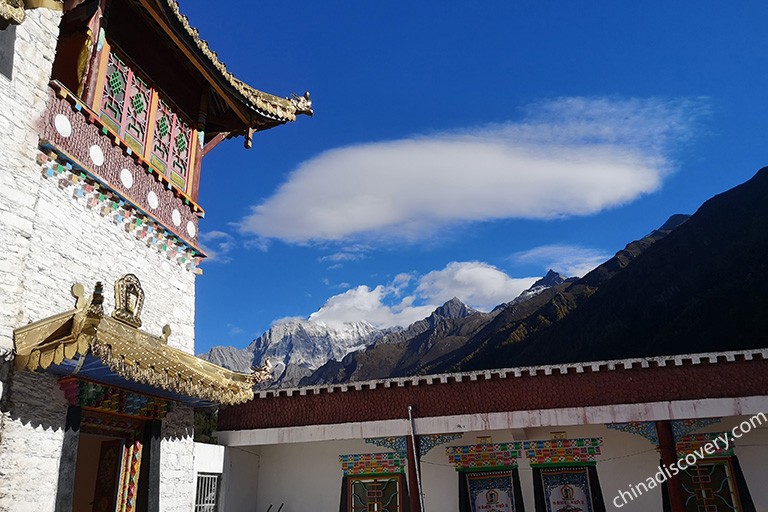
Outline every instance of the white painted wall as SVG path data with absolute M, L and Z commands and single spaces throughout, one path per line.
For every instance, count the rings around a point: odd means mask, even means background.
M 261 469 L 260 447 L 231 448 L 227 447 L 225 451 L 224 470 L 222 477 L 222 488 L 220 496 L 220 512 L 245 512 L 266 511 L 268 506 L 261 507 L 259 499 L 260 495 L 258 487 L 260 482 Z M 277 512 L 274 508 L 272 512 Z
M 24 323 L 21 315 L 25 283 L 22 271 L 31 249 L 37 192 L 41 178 L 36 169 L 35 160 L 38 141 L 36 126 L 44 110 L 47 97 L 47 86 L 54 55 L 60 14 L 47 9 L 27 10 L 27 19 L 17 28 L 15 46 L 16 52 L 11 80 L 0 75 L 0 223 L 0 307 L 0 352 L 13 348 L 12 329 Z M 53 510 L 66 409 L 66 403 L 53 378 L 39 375 L 16 376 L 12 384 L 6 379 L 14 377 L 9 364 L 0 358 L 0 379 L 6 380 L 0 387 L 0 506 L 2 512 L 16 512 Z
M 16 52 L 11 80 L 0 76 L 0 192 L 0 255 L 0 347 L 12 348 L 12 328 L 23 324 L 23 318 L 19 318 L 22 307 L 21 300 L 24 284 L 21 270 L 29 253 L 33 233 L 34 213 L 39 183 L 42 179 L 35 164 L 38 142 L 37 124 L 44 111 L 48 93 L 47 86 L 54 56 L 60 14 L 47 9 L 27 10 L 27 19 L 18 27 L 15 45 Z
M 219 474 L 223 473 L 225 446 L 202 443 L 194 443 L 194 467 L 195 473 L 210 473 Z
M 183 406 L 176 406 L 166 417 L 163 422 L 161 448 L 160 473 L 160 510 L 164 512 L 189 512 L 192 508 L 196 484 L 194 476 L 194 443 L 193 439 L 194 409 Z
M 25 372 L 14 375 L 11 386 L 14 399 L 2 415 L 2 430 L 0 434 L 0 512 L 37 512 L 54 510 L 67 404 L 55 378 L 44 374 Z
M 357 440 L 352 440 L 265 446 L 244 448 L 227 448 L 227 462 L 223 477 L 224 483 L 224 512 L 264 512 L 272 503 L 274 512 L 284 503 L 283 511 L 319 510 L 326 511 L 338 510 L 343 475 L 338 455 L 358 453 L 375 453 L 389 450 Z

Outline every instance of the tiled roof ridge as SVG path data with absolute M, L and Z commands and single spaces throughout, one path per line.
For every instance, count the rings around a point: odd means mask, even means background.
M 177 0 L 163 0 L 201 52 L 206 56 L 223 77 L 242 97 L 245 103 L 262 115 L 281 121 L 295 121 L 297 113 L 302 113 L 295 103 L 291 100 L 260 91 L 252 87 L 235 77 L 218 57 L 217 53 L 209 47 L 208 42 L 201 38 L 197 29 L 191 26 L 187 17 L 181 13 Z
M 510 377 L 533 376 L 548 376 L 553 374 L 584 373 L 586 369 L 596 372 L 620 369 L 649 368 L 653 363 L 658 367 L 664 367 L 669 365 L 680 366 L 687 364 L 697 365 L 703 362 L 716 363 L 722 358 L 727 362 L 733 362 L 738 358 L 751 361 L 757 357 L 768 361 L 768 348 L 733 351 L 712 352 L 611 360 L 603 360 L 573 363 L 527 366 L 441 374 L 421 375 L 334 384 L 327 384 L 315 386 L 270 389 L 255 391 L 254 398 L 301 395 L 341 392 L 355 390 L 397 387 L 439 384 L 451 382 L 476 381 L 480 378 L 488 381 L 494 376 L 503 379 Z

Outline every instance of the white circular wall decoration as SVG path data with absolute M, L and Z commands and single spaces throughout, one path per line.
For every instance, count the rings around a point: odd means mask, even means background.
M 154 191 L 150 191 L 147 196 L 147 201 L 150 207 L 150 208 L 155 209 L 159 206 L 159 200 L 155 192 Z
M 61 114 L 57 114 L 54 119 L 54 126 L 56 130 L 61 136 L 66 138 L 70 136 L 72 132 L 72 128 L 71 124 L 69 120 L 65 115 Z
M 89 153 L 90 153 L 90 157 L 95 166 L 99 166 L 103 165 L 104 161 L 104 155 L 102 149 L 97 145 L 91 145 Z
M 172 211 L 172 221 L 175 226 L 180 226 L 181 222 L 181 215 L 177 208 Z
M 187 232 L 191 238 L 194 238 L 196 234 L 196 227 L 192 221 L 187 222 Z
M 129 169 L 123 168 L 120 173 L 120 179 L 123 185 L 128 189 L 132 187 L 134 180 L 132 172 Z

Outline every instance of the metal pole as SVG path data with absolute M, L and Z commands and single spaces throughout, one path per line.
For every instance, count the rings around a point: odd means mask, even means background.
M 418 456 L 418 447 L 415 435 L 415 425 L 412 413 L 412 406 L 408 405 L 408 411 L 412 451 L 412 455 L 415 465 L 416 480 L 419 497 L 419 501 L 421 512 L 425 512 L 423 491 L 420 479 L 420 459 Z

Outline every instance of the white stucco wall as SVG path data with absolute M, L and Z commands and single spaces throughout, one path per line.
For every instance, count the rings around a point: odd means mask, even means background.
M 67 404 L 55 378 L 44 374 L 24 372 L 15 375 L 11 384 L 13 400 L 3 412 L 3 424 L 0 433 L 0 512 L 37 512 L 54 510 L 62 445 Z
M 47 86 L 54 57 L 60 14 L 47 9 L 27 10 L 27 19 L 17 28 L 15 46 L 16 52 L 11 80 L 0 75 L 0 194 L 0 257 L 0 347 L 12 348 L 12 328 L 21 324 L 20 312 L 24 285 L 21 270 L 30 251 L 38 187 L 42 178 L 35 164 L 38 143 L 37 124 L 44 110 L 48 94 Z
M 183 406 L 177 406 L 168 414 L 163 422 L 161 448 L 160 473 L 160 510 L 164 512 L 188 512 L 192 510 L 195 489 L 194 470 L 194 443 L 193 439 L 194 409 Z
M 194 443 L 194 465 L 195 473 L 204 473 L 219 474 L 223 473 L 225 446 L 202 443 Z
M 338 510 L 342 479 L 342 473 L 338 455 L 357 453 L 375 453 L 387 450 L 360 440 L 352 440 L 265 446 L 245 448 L 227 448 L 227 462 L 223 477 L 224 483 L 224 512 L 246 512 L 266 510 L 272 503 L 274 512 L 284 503 L 283 511 L 302 510 L 318 510 L 329 511 Z

